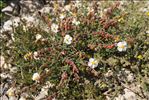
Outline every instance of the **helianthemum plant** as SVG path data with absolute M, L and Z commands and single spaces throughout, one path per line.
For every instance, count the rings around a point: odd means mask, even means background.
M 2 55 L 1 59 L 2 63 L 2 71 L 7 72 L 1 75 L 4 82 L 9 81 L 11 85 L 7 92 L 8 97 L 16 97 L 22 93 L 27 92 L 28 96 L 22 96 L 21 98 L 40 100 L 52 100 L 56 99 L 65 100 L 104 100 L 111 98 L 117 100 L 123 99 L 136 100 L 136 97 L 143 99 L 147 99 L 148 87 L 148 81 L 149 75 L 148 60 L 149 54 L 148 31 L 149 19 L 147 11 L 143 13 L 137 10 L 141 5 L 146 5 L 143 1 L 139 3 L 131 1 L 132 2 L 118 1 L 70 1 L 63 3 L 64 2 L 54 1 L 49 4 L 54 8 L 48 8 L 49 13 L 43 13 L 41 9 L 33 16 L 24 16 L 23 14 L 21 19 L 16 18 L 5 22 L 2 30 L 4 35 L 2 40 Z M 141 84 L 139 89 L 144 89 L 145 93 L 139 92 L 135 92 L 135 89 L 129 90 L 129 84 L 137 84 Z M 3 76 L 9 72 L 13 77 L 8 76 L 7 79 Z M 15 87 L 19 86 L 20 90 L 15 89 Z

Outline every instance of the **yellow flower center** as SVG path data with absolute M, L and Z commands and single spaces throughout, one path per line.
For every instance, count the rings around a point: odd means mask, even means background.
M 10 96 L 14 96 L 14 91 L 10 89 L 10 90 L 7 91 L 7 95 Z
M 137 58 L 139 59 L 143 59 L 142 55 L 138 55 Z
M 94 61 L 93 61 L 91 62 L 93 66 L 96 62 Z
M 120 48 L 124 49 L 126 47 L 123 45 L 121 45 Z
M 149 16 L 149 12 L 145 13 L 148 15 L 146 16 Z
M 67 38 L 66 41 L 69 42 L 69 38 Z
M 14 93 L 13 92 L 9 92 L 8 95 L 10 96 L 14 96 Z

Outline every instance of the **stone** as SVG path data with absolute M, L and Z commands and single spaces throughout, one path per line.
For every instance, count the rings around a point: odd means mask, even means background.
M 4 8 L 0 11 L 4 12 L 9 11 L 7 12 L 12 12 L 13 11 L 13 7 L 9 6 L 8 6 Z
M 19 15 L 20 11 L 20 7 L 18 1 L 14 2 L 12 2 L 8 3 L 8 6 L 2 9 L 2 12 L 6 14 L 8 16 L 14 16 Z
M 41 0 L 20 0 L 21 12 L 21 14 L 25 14 L 23 13 L 27 14 L 32 13 L 41 8 L 43 5 L 40 1 Z

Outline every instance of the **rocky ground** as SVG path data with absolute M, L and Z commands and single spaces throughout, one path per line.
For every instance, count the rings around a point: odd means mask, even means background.
M 13 40 L 13 34 L 14 28 L 19 26 L 25 19 L 26 22 L 26 26 L 25 28 L 24 26 L 24 30 L 26 30 L 26 27 L 39 27 L 45 32 L 49 32 L 49 28 L 48 23 L 45 23 L 46 19 L 46 16 L 44 21 L 40 19 L 49 13 L 52 13 L 54 9 L 54 2 L 56 1 L 41 0 L 9 0 L 11 1 L 6 1 L 6 6 L 2 8 L 2 14 L 5 14 L 1 22 L 1 31 L 0 38 L 7 39 L 6 46 L 7 44 L 10 50 L 7 50 L 8 54 L 11 52 L 11 44 Z M 28 87 L 22 87 L 21 85 L 17 86 L 15 78 L 13 74 L 17 73 L 18 69 L 14 66 L 8 62 L 11 62 L 11 59 L 6 58 L 3 56 L 3 52 L 1 52 L 1 56 L 0 60 L 1 66 L 0 73 L 1 71 L 1 82 L 0 86 L 1 88 L 0 92 L 0 96 L 2 100 L 31 100 L 29 99 L 25 99 L 29 97 L 29 96 L 35 100 L 57 100 L 56 96 L 49 97 L 48 99 L 47 94 L 47 89 L 53 88 L 55 84 L 48 82 L 43 86 L 42 87 L 41 91 L 37 91 L 39 92 L 35 95 L 33 94 L 28 94 L 28 92 L 26 91 Z M 117 73 L 117 77 L 123 88 L 123 93 L 118 92 L 119 94 L 115 93 L 116 96 L 111 99 L 110 96 L 111 96 L 109 93 L 114 90 L 109 90 L 103 93 L 106 95 L 106 99 L 109 100 L 149 100 L 149 92 L 145 90 L 142 87 L 143 81 L 141 85 L 140 82 L 135 80 L 137 76 L 130 70 L 124 67 Z M 61 9 L 65 9 L 65 10 L 69 9 L 69 1 L 62 0 L 57 1 L 61 6 Z M 148 5 L 148 8 L 143 4 L 145 7 L 142 6 L 139 10 L 143 12 L 149 11 L 149 2 L 146 2 L 146 5 Z M 113 70 L 109 70 L 103 75 L 108 79 L 113 75 L 114 75 L 112 71 Z M 108 58 L 110 59 L 106 60 L 109 65 L 114 66 L 115 60 Z M 129 61 L 128 63 L 124 58 L 124 60 L 120 60 L 127 66 L 131 65 Z M 142 78 L 148 82 L 149 80 L 148 74 Z M 127 4 L 127 1 L 120 1 L 120 5 Z M 100 80 L 93 83 L 100 86 Z M 76 2 L 72 4 L 76 4 L 78 6 L 80 5 L 79 4 L 76 0 Z M 40 39 L 42 37 L 38 36 L 37 35 L 37 39 Z M 134 1 L 134 3 L 138 3 L 140 1 Z M 86 100 L 95 100 L 89 98 Z M 123 82 L 123 81 L 127 80 L 127 83 Z M 9 41 L 8 35 L 11 39 Z M 147 54 L 148 50 L 145 49 Z M 0 47 L 2 50 L 3 48 L 4 47 Z M 126 9 L 122 7 L 121 9 Z M 13 22 L 13 26 L 12 28 L 12 24 Z M 140 59 L 142 59 L 140 55 Z M 147 63 L 146 66 L 148 66 Z M 140 81 L 142 81 L 141 78 Z M 25 89 L 23 90 L 20 89 Z M 44 98 L 47 97 L 46 99 Z

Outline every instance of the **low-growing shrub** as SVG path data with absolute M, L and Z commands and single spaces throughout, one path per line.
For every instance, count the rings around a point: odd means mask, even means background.
M 113 98 L 119 93 L 122 93 L 123 88 L 127 88 L 122 84 L 129 84 L 132 82 L 137 82 L 142 85 L 144 90 L 149 91 L 149 79 L 149 62 L 148 64 L 149 56 L 149 40 L 147 31 L 149 30 L 149 16 L 145 13 L 139 11 L 140 7 L 144 6 L 146 2 L 140 1 L 139 3 L 129 2 L 125 4 L 121 4 L 120 2 L 101 1 L 87 2 L 83 1 L 78 4 L 72 2 L 64 7 L 55 2 L 53 5 L 53 9 L 50 13 L 46 14 L 39 12 L 37 19 L 40 19 L 39 25 L 33 23 L 35 22 L 29 22 L 22 19 L 17 28 L 13 27 L 12 31 L 13 35 L 11 35 L 6 31 L 4 32 L 5 36 L 1 42 L 2 47 L 1 50 L 7 64 L 11 64 L 12 68 L 14 67 L 18 68 L 16 73 L 11 73 L 13 77 L 13 82 L 15 86 L 20 86 L 19 94 L 25 92 L 23 91 L 28 91 L 30 99 L 34 95 L 38 95 L 48 81 L 52 86 L 48 89 L 46 99 L 51 100 L 52 98 L 56 98 L 62 100 L 87 100 L 85 99 L 105 100 L 107 96 Z M 134 79 L 128 79 L 124 69 L 129 71 L 134 74 Z M 140 98 L 148 98 L 144 94 L 144 96 L 137 94 Z M 48 26 L 47 31 L 43 30 L 43 26 Z M 10 44 L 10 39 L 10 38 L 13 40 Z M 2 69 L 3 72 L 6 69 Z

